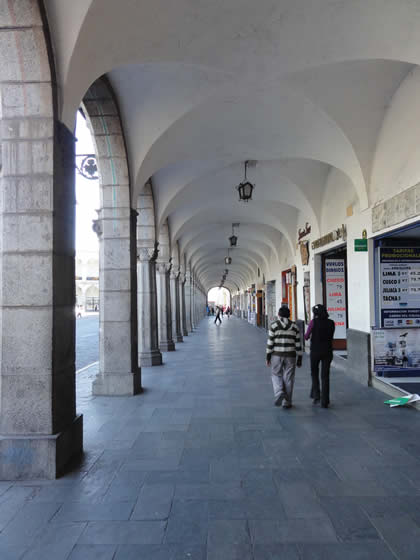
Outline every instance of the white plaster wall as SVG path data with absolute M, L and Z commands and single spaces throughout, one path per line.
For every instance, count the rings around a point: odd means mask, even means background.
M 320 224 L 321 232 L 320 237 L 341 226 L 346 221 L 346 211 L 348 206 L 353 205 L 355 210 L 358 205 L 358 199 L 353 184 L 347 176 L 336 168 L 331 168 L 327 178 L 325 189 L 322 202 Z
M 412 186 L 420 181 L 420 72 L 419 66 L 414 68 L 403 81 L 393 97 L 386 113 L 378 140 L 372 173 L 369 197 L 371 206 L 389 198 L 401 191 Z

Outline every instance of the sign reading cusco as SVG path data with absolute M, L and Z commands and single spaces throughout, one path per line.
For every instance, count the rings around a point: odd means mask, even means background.
M 335 321 L 335 339 L 346 339 L 346 299 L 345 276 L 345 259 L 325 259 L 326 300 L 327 309 L 331 319 Z
M 405 327 L 420 327 L 420 248 L 406 247 L 381 247 L 380 252 L 379 294 L 381 313 L 381 325 L 386 328 Z

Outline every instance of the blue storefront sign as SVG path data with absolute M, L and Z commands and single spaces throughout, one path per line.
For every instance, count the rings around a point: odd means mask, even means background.
M 380 247 L 379 297 L 381 326 L 387 328 L 397 328 L 420 327 L 420 248 L 412 247 Z

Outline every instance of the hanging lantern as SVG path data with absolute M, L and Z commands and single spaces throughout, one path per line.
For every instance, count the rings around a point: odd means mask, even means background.
M 226 256 L 224 260 L 224 261 L 226 265 L 230 265 L 232 262 L 232 258 L 230 256 Z
M 239 193 L 239 200 L 246 202 L 247 202 L 252 199 L 252 194 L 254 187 L 254 185 L 247 180 L 247 173 L 248 161 L 245 161 L 245 165 L 244 163 L 245 168 L 244 181 L 239 184 L 237 188 L 237 189 Z
M 238 236 L 233 235 L 229 237 L 230 245 L 232 247 L 236 247 L 237 245 Z

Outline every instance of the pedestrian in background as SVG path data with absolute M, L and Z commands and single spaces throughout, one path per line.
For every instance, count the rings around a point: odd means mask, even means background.
M 329 315 L 324 305 L 318 304 L 312 308 L 313 314 L 313 318 L 309 324 L 305 336 L 305 340 L 311 339 L 310 355 L 312 386 L 310 395 L 313 399 L 313 403 L 318 404 L 321 400 L 321 406 L 325 408 L 329 407 L 329 395 L 330 389 L 329 385 L 330 367 L 333 356 L 332 344 L 335 328 L 335 323 L 329 317 Z M 319 377 L 319 365 L 321 362 L 321 388 Z
M 221 312 L 220 307 L 216 307 L 216 315 L 214 323 L 217 324 L 217 321 L 219 321 L 221 325 L 222 321 L 220 315 Z
M 292 408 L 292 402 L 295 371 L 295 367 L 301 367 L 302 363 L 302 349 L 300 332 L 295 322 L 290 320 L 290 309 L 286 306 L 282 306 L 278 313 L 279 319 L 272 323 L 270 326 L 266 352 L 266 363 L 269 368 L 271 365 L 271 374 L 275 400 L 275 406 L 279 406 L 283 405 L 283 408 Z

